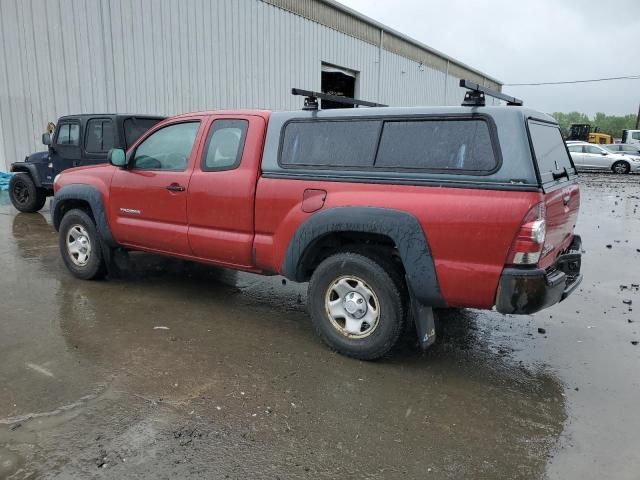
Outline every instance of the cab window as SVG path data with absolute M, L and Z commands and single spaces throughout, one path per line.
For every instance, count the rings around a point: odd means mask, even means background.
M 248 121 L 244 120 L 228 120 L 224 119 L 215 121 L 209 132 L 201 166 L 203 171 L 210 171 L 229 170 L 237 167 L 240 163 L 244 146 L 248 125 Z
M 79 124 L 71 123 L 68 123 L 59 125 L 56 141 L 56 145 L 73 146 L 79 146 L 80 130 Z
M 111 119 L 93 119 L 87 122 L 85 148 L 88 153 L 103 153 L 107 152 L 112 148 L 114 148 L 114 139 L 112 123 Z
M 182 171 L 186 169 L 199 127 L 200 122 L 186 122 L 167 126 L 153 133 L 140 144 L 135 151 L 133 161 L 133 168 L 139 170 L 161 170 Z

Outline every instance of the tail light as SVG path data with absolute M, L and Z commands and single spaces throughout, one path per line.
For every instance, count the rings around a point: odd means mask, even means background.
M 546 233 L 546 211 L 544 203 L 538 203 L 531 208 L 525 216 L 517 233 L 512 243 L 507 260 L 507 264 L 516 265 L 533 265 L 537 264 L 540 258 L 544 245 Z

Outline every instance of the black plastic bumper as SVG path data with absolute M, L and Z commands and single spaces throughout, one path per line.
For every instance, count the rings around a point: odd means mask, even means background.
M 534 313 L 564 300 L 578 287 L 582 280 L 581 267 L 581 239 L 577 234 L 567 252 L 559 256 L 552 268 L 545 270 L 537 268 L 529 269 L 513 267 L 503 269 L 496 297 L 496 308 L 498 312 L 506 314 L 529 314 Z

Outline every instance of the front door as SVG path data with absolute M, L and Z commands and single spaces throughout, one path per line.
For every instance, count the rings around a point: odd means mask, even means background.
M 59 173 L 71 167 L 78 166 L 81 158 L 81 126 L 79 121 L 75 120 L 64 120 L 58 124 L 52 144 L 49 149 L 50 153 L 51 162 L 53 166 L 53 177 Z
M 114 236 L 120 244 L 167 253 L 191 255 L 187 234 L 187 191 L 194 164 L 194 157 L 198 154 L 200 118 L 183 118 L 178 122 L 163 126 L 151 132 L 129 154 L 129 163 L 127 169 L 118 169 L 112 178 L 110 198 L 110 219 Z
M 587 161 L 591 168 L 600 169 L 609 169 L 610 165 L 610 161 L 607 154 L 601 148 L 591 145 L 584 145 L 584 154 Z

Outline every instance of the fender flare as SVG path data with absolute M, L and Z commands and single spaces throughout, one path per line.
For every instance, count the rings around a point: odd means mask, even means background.
M 424 230 L 415 216 L 398 210 L 374 207 L 337 207 L 318 212 L 301 224 L 290 241 L 285 257 L 282 270 L 285 277 L 295 281 L 302 281 L 301 261 L 311 246 L 321 238 L 333 233 L 350 232 L 369 233 L 387 236 L 394 242 L 405 269 L 408 286 L 412 294 L 421 304 L 436 307 L 446 307 L 439 285 L 434 262 Z
M 63 216 L 64 211 L 63 207 L 65 202 L 71 200 L 77 200 L 86 201 L 89 205 L 96 223 L 97 230 L 102 239 L 108 246 L 115 247 L 117 246 L 108 223 L 106 212 L 100 193 L 97 188 L 89 185 L 73 184 L 62 187 L 55 195 L 51 207 L 52 222 L 56 231 L 59 231 L 59 227 Z
M 10 172 L 17 173 L 28 173 L 31 177 L 34 183 L 37 188 L 42 188 L 42 183 L 36 165 L 31 163 L 25 162 L 16 162 L 11 164 Z

